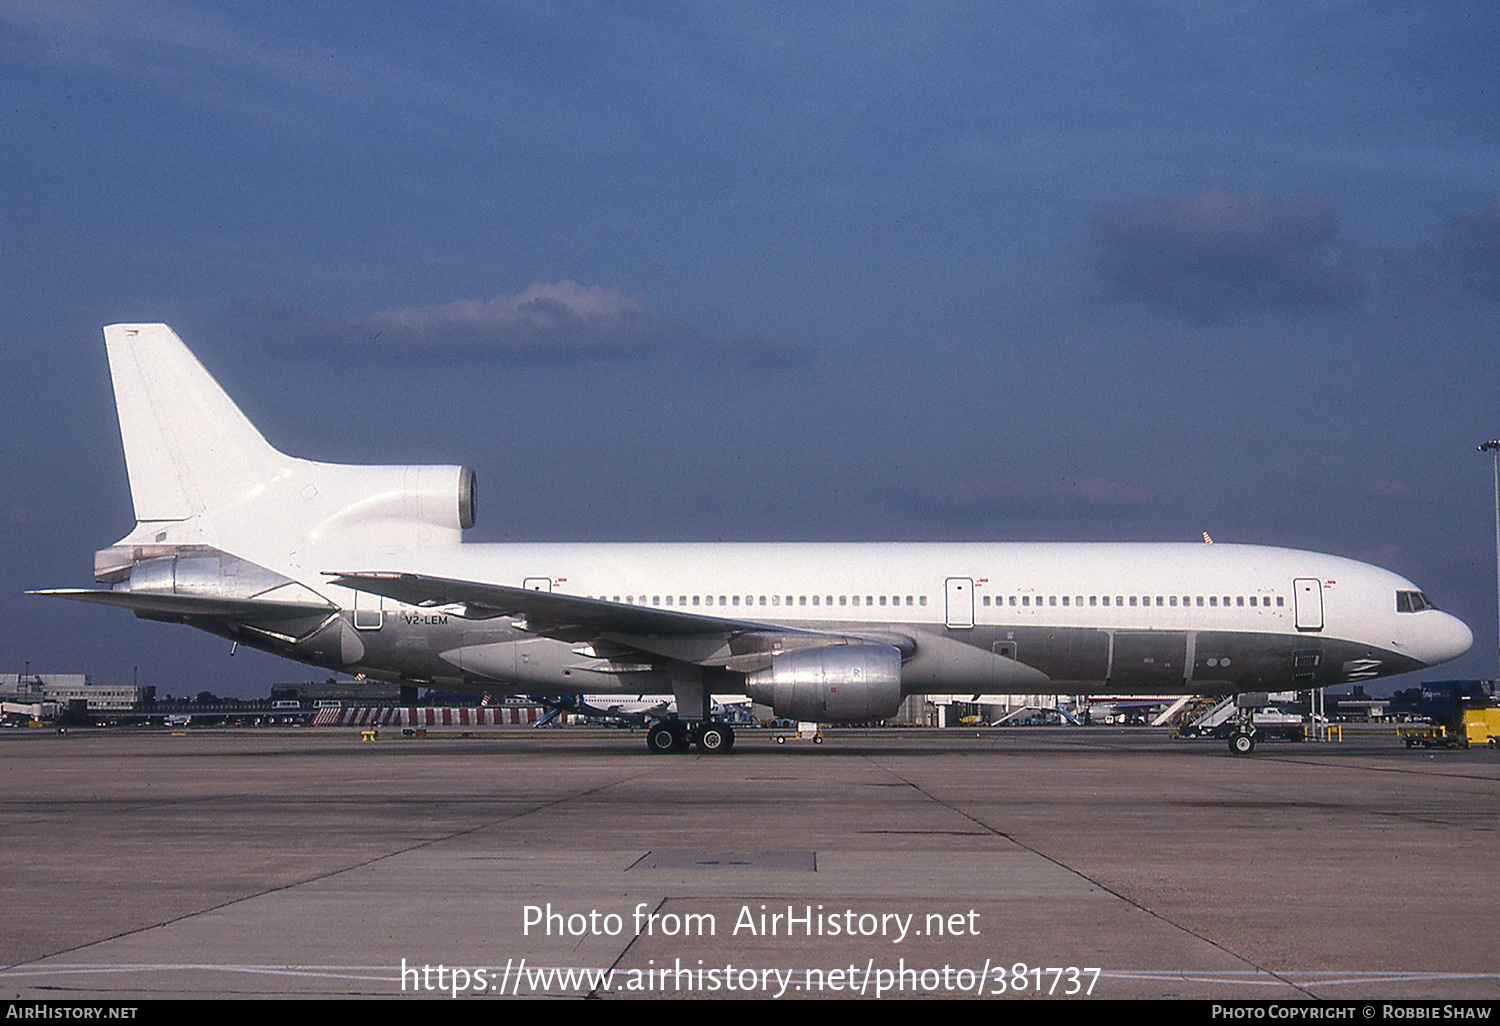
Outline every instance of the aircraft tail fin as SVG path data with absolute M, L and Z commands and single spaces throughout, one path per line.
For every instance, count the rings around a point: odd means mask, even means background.
M 170 327 L 164 324 L 115 324 L 104 330 L 135 515 L 138 522 L 181 521 L 204 513 L 217 497 L 241 490 L 287 459 L 267 442 Z
M 473 470 L 457 466 L 373 466 L 320 463 L 286 455 L 270 445 L 169 326 L 162 324 L 116 324 L 104 329 L 137 526 L 131 535 L 96 559 L 96 576 L 117 577 L 123 565 L 136 561 L 139 545 L 208 545 L 283 572 L 291 553 L 323 547 L 424 546 L 456 543 L 474 520 L 476 488 Z

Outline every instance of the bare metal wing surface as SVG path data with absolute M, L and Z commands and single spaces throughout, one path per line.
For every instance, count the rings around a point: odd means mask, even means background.
M 856 636 L 743 619 L 719 617 L 503 585 L 392 571 L 345 571 L 330 574 L 331 583 L 419 607 L 458 606 L 466 618 L 483 619 L 502 616 L 519 618 L 526 632 L 567 642 L 603 642 L 653 656 L 740 669 L 758 668 L 773 654 L 794 649 L 876 642 L 894 647 L 908 655 L 917 647 L 911 637 L 880 632 Z
M 477 619 L 496 616 L 525 617 L 532 632 L 557 637 L 573 628 L 596 632 L 681 636 L 768 631 L 792 634 L 816 634 L 820 633 L 774 624 L 718 617 L 522 588 L 401 572 L 339 572 L 331 576 L 331 583 L 391 598 L 415 606 L 460 605 L 466 607 L 465 615 Z

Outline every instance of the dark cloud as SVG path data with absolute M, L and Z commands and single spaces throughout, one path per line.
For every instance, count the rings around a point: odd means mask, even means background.
M 1275 198 L 1211 190 L 1186 200 L 1146 197 L 1124 205 L 1101 205 L 1094 217 L 1091 263 L 1118 300 L 1142 300 L 1203 320 L 1217 320 L 1236 312 L 1261 308 L 1323 309 L 1349 306 L 1360 298 L 1364 287 L 1359 277 L 1330 264 L 1328 251 L 1339 230 L 1339 217 L 1331 202 L 1320 198 Z
M 1500 300 L 1500 203 L 1478 213 L 1451 218 L 1446 224 L 1442 252 L 1445 263 L 1456 270 L 1467 287 L 1491 299 Z
M 900 490 L 890 497 L 897 509 L 925 516 L 967 520 L 1002 517 L 1025 519 L 1040 517 L 1065 520 L 1098 520 L 1151 507 L 1156 501 L 1154 493 L 1144 487 L 1100 478 L 1087 478 L 1061 481 L 1037 481 L 985 479 L 945 483 Z

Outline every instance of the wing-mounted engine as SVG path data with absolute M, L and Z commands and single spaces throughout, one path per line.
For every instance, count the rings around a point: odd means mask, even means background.
M 746 693 L 756 702 L 770 706 L 778 717 L 825 722 L 864 722 L 888 718 L 896 713 L 901 703 L 901 652 L 888 645 L 856 644 L 796 650 L 773 656 L 769 666 L 746 675 Z

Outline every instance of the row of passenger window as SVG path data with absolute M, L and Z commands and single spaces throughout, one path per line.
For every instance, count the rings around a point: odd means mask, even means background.
M 606 596 L 594 596 L 600 600 L 626 604 L 674 607 L 705 607 L 798 606 L 862 606 L 873 607 L 904 606 L 928 606 L 927 596 L 898 595 L 810 596 L 802 595 L 718 596 L 680 595 L 676 596 L 644 595 Z
M 759 596 L 641 595 L 601 596 L 597 599 L 627 604 L 669 608 L 782 606 L 927 607 L 927 596 L 898 595 L 832 596 L 781 595 Z M 1055 596 L 1028 595 L 983 596 L 982 606 L 1039 607 L 1137 607 L 1259 608 L 1284 607 L 1283 596 L 1120 596 Z
M 1270 608 L 1274 602 L 1275 607 L 1284 607 L 1284 598 L 1280 596 L 1160 596 L 1091 596 L 1055 596 L 1009 595 L 983 598 L 983 606 L 1032 606 L 1067 607 L 1071 605 L 1095 607 L 1156 607 L 1160 608 L 1187 607 L 1232 607 Z

